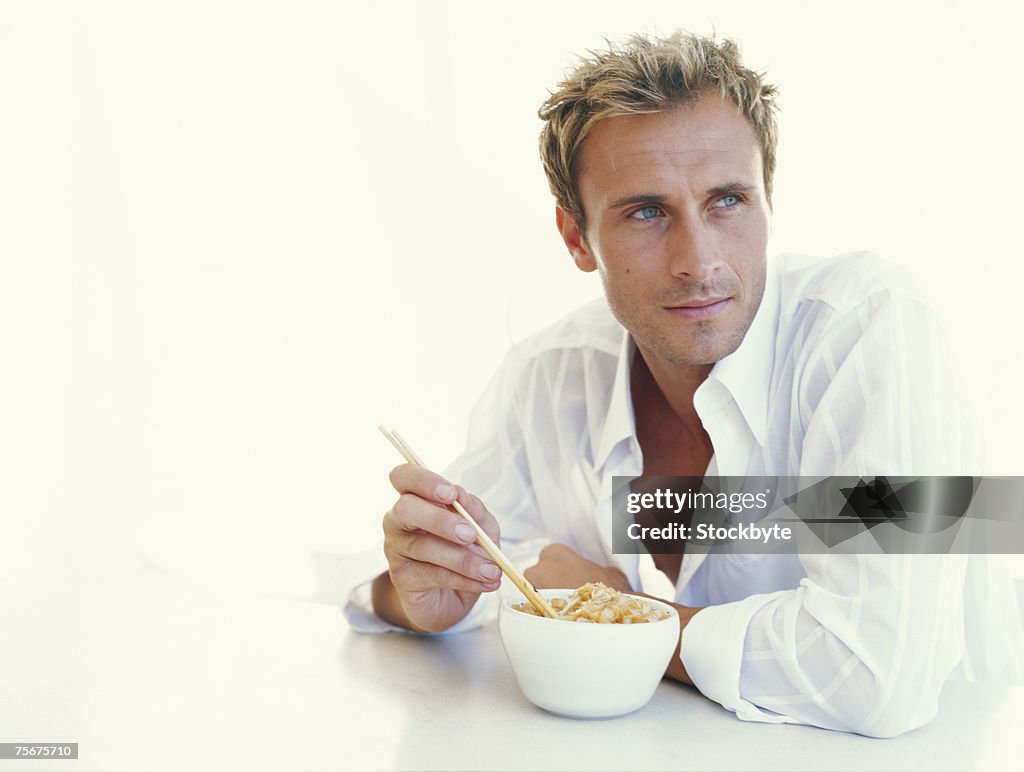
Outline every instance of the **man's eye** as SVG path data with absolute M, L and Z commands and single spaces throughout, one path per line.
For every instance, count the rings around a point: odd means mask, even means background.
M 640 208 L 630 215 L 633 219 L 644 221 L 654 219 L 662 215 L 662 211 L 659 206 L 649 205 Z
M 740 196 L 733 194 L 727 194 L 715 202 L 714 208 L 725 209 L 729 209 L 733 208 L 742 202 Z

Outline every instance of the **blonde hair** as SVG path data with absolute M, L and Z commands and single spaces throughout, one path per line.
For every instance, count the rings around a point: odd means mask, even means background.
M 764 82 L 760 74 L 743 66 L 737 44 L 729 39 L 720 41 L 678 30 L 664 39 L 635 34 L 620 45 L 609 44 L 608 51 L 590 51 L 541 106 L 538 114 L 545 124 L 540 137 L 540 152 L 550 188 L 559 205 L 574 217 L 582 231 L 586 222 L 577 187 L 578 165 L 584 141 L 598 121 L 615 116 L 654 113 L 695 101 L 702 90 L 716 87 L 724 97 L 732 101 L 748 119 L 760 143 L 763 164 L 765 193 L 770 204 L 776 157 L 777 133 L 775 87 Z

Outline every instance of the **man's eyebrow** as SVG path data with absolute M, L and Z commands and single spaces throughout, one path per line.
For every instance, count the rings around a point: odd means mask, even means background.
M 659 194 L 645 193 L 626 196 L 615 200 L 609 204 L 608 208 L 612 209 L 616 209 L 638 204 L 658 204 L 663 203 L 667 200 L 666 196 Z
M 733 193 L 744 193 L 756 189 L 755 185 L 739 182 L 731 182 L 724 185 L 716 186 L 707 190 L 707 195 L 711 196 L 722 195 Z

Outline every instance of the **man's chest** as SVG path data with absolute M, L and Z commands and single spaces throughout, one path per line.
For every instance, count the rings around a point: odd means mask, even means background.
M 673 421 L 648 421 L 639 421 L 638 438 L 643 456 L 643 472 L 645 477 L 655 477 L 672 476 L 702 478 L 708 468 L 713 452 L 711 441 L 701 427 L 684 427 Z M 682 547 L 681 551 L 664 554 L 652 553 L 655 566 L 675 585 L 678 579 L 683 556 Z M 680 520 L 688 520 L 691 513 L 680 512 Z

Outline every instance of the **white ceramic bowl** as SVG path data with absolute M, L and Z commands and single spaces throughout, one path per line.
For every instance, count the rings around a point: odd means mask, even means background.
M 626 714 L 643 707 L 653 695 L 674 652 L 680 634 L 677 611 L 670 605 L 645 598 L 645 602 L 670 612 L 667 619 L 641 624 L 588 624 L 540 617 L 513 609 L 511 605 L 524 602 L 524 598 L 504 600 L 500 606 L 498 624 L 504 648 L 522 692 L 534 704 L 552 713 L 575 718 L 606 718 Z M 541 589 L 540 594 L 547 599 L 568 597 L 572 589 Z

